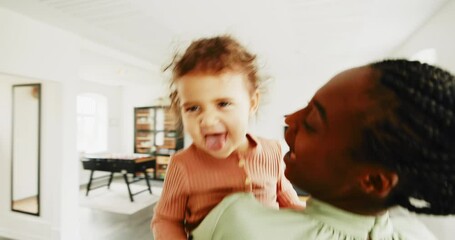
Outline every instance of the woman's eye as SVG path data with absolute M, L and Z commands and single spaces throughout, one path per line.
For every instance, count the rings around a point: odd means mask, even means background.
M 316 131 L 316 129 L 309 124 L 308 123 L 305 119 L 303 122 L 303 126 L 305 130 L 309 133 L 315 133 Z
M 191 106 L 186 108 L 185 107 L 185 112 L 194 112 L 200 109 L 199 108 L 198 106 Z
M 219 105 L 217 106 L 222 107 L 226 107 L 232 104 L 229 102 L 221 102 L 217 104 Z

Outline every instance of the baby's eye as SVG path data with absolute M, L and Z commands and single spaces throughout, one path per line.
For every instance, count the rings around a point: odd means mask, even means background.
M 199 110 L 199 106 L 190 106 L 185 108 L 185 112 L 195 112 Z
M 231 103 L 226 101 L 222 101 L 224 102 L 219 102 L 218 105 L 220 107 L 226 107 L 230 105 L 231 105 Z

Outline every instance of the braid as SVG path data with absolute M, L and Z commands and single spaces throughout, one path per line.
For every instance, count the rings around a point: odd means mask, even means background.
M 387 60 L 369 65 L 379 73 L 376 86 L 371 92 L 379 97 L 378 106 L 384 110 L 381 116 L 368 123 L 368 128 L 364 130 L 364 137 L 363 146 L 368 156 L 374 156 L 373 159 L 396 171 L 399 175 L 400 183 L 389 199 L 391 205 L 400 205 L 414 212 L 439 215 L 455 214 L 455 150 L 455 79 L 453 75 L 437 67 L 425 64 L 403 60 Z M 423 203 L 416 205 L 416 201 Z

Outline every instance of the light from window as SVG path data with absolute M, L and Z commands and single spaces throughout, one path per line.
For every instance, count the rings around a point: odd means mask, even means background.
M 77 96 L 77 148 L 79 152 L 90 153 L 103 152 L 107 150 L 107 131 L 108 127 L 107 114 L 107 102 L 106 97 L 97 94 L 85 93 Z

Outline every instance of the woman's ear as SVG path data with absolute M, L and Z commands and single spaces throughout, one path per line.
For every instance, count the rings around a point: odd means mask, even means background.
M 253 115 L 256 113 L 258 108 L 260 99 L 260 95 L 258 89 L 251 94 L 250 103 L 250 114 Z
M 360 185 L 363 191 L 368 194 L 376 196 L 380 198 L 386 198 L 394 187 L 397 185 L 399 179 L 397 173 L 395 172 L 380 168 L 369 172 L 362 176 L 360 180 Z

